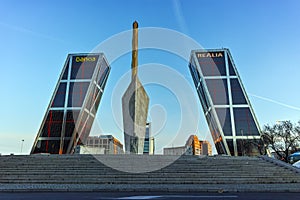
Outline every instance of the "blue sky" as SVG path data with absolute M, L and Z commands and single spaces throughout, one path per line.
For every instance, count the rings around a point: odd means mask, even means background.
M 170 1 L 151 0 L 145 1 L 98 1 L 94 0 L 80 1 L 64 1 L 54 0 L 30 1 L 0 0 L 0 48 L 1 70 L 0 89 L 1 93 L 0 110 L 0 154 L 20 153 L 21 140 L 25 139 L 23 153 L 29 152 L 49 102 L 65 60 L 69 53 L 89 52 L 102 42 L 114 35 L 130 29 L 134 20 L 138 21 L 141 28 L 150 27 L 158 27 L 170 29 L 180 32 L 195 40 L 205 48 L 217 48 L 226 47 L 230 49 L 261 126 L 267 123 L 274 123 L 278 120 L 291 120 L 295 122 L 300 120 L 300 98 L 299 89 L 300 81 L 299 77 L 300 73 L 299 55 L 300 49 L 300 3 L 296 0 L 283 1 L 279 0 L 223 1 Z M 130 68 L 130 54 L 125 54 L 110 64 L 112 69 L 99 110 L 97 122 L 104 133 L 111 133 L 122 140 L 122 131 L 117 128 L 111 113 L 111 95 L 116 83 Z M 160 87 L 152 86 L 145 87 L 152 96 L 151 106 L 161 104 L 167 114 L 167 120 L 164 130 L 167 134 L 172 134 L 180 117 L 178 109 L 178 103 L 172 94 Z M 193 87 L 187 66 L 187 61 L 165 52 L 142 50 L 139 55 L 139 64 L 156 63 L 167 65 L 180 73 Z M 198 124 L 199 128 L 196 134 L 201 138 L 208 138 L 205 119 L 201 115 Z M 161 116 L 162 108 L 158 106 L 153 112 L 152 118 L 156 116 Z

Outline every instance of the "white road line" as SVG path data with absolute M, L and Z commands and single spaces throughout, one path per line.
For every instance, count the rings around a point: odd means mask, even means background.
M 183 195 L 164 195 L 160 196 L 136 196 L 122 197 L 117 199 L 134 199 L 132 200 L 137 199 L 154 199 L 163 197 L 170 198 L 181 198 L 185 199 L 198 198 L 209 198 L 207 199 L 211 198 L 215 199 L 220 198 L 220 199 L 225 198 L 237 198 L 239 197 L 235 195 L 221 196 L 222 195 L 217 196 L 199 195 L 200 196 L 193 195 L 195 196 Z
M 235 195 L 221 196 L 212 196 L 204 195 L 206 196 L 202 195 L 197 196 L 195 195 L 191 196 L 187 195 L 169 195 L 171 196 L 166 195 L 166 196 L 163 197 L 179 198 L 188 198 L 186 199 L 191 198 L 237 198 L 239 197 Z
M 131 197 L 127 197 L 117 198 L 120 199 L 153 199 L 162 197 L 160 196 L 129 196 Z

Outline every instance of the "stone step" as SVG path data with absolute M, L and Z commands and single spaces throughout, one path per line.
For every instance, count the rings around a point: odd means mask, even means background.
M 259 180 L 255 179 L 251 180 L 250 179 L 244 180 L 239 179 L 235 180 L 229 179 L 231 180 L 225 179 L 227 180 L 202 180 L 204 181 L 198 180 L 166 180 L 162 179 L 158 180 L 150 180 L 152 181 L 146 180 L 113 180 L 109 179 L 105 180 L 94 180 L 88 179 L 82 180 L 70 179 L 42 180 L 38 180 L 18 179 L 17 181 L 9 179 L 5 179 L 0 181 L 1 184 L 9 183 L 22 184 L 35 184 L 39 183 L 46 184 L 262 184 L 269 183 L 267 184 L 284 183 L 300 183 L 293 180 L 285 180 L 281 181 L 275 180 L 263 180 L 265 179 Z
M 97 185 L 103 187 L 110 187 L 120 185 L 126 186 L 126 188 L 137 188 L 142 185 L 146 187 L 151 186 L 163 185 L 162 188 L 166 187 L 183 186 L 190 185 L 199 187 L 207 185 L 252 185 L 267 184 L 272 185 L 279 184 L 288 184 L 294 186 L 300 183 L 300 174 L 288 166 L 277 163 L 270 162 L 258 157 L 221 157 L 223 156 L 209 157 L 184 156 L 180 158 L 172 156 L 151 156 L 129 155 L 101 155 L 97 156 L 83 155 L 33 155 L 29 156 L 0 156 L 0 190 L 3 185 L 43 185 L 62 185 L 66 186 L 73 185 L 79 185 L 86 186 Z M 122 166 L 122 169 L 130 171 L 135 165 L 139 165 L 156 168 L 159 170 L 143 173 L 129 173 L 111 168 L 104 163 L 108 163 L 113 166 Z M 161 170 L 158 166 L 164 166 Z
M 115 174 L 119 176 L 125 175 L 126 176 L 156 176 L 154 175 L 161 176 L 190 176 L 194 177 L 211 176 L 225 176 L 227 175 L 232 176 L 236 175 L 241 176 L 245 175 L 258 176 L 291 176 L 295 176 L 292 171 L 286 171 L 282 172 L 278 171 L 260 172 L 256 172 L 255 174 L 248 171 L 246 171 L 242 173 L 237 173 L 233 171 L 208 172 L 203 171 L 195 173 L 183 171 L 172 172 L 168 171 L 161 172 L 161 171 L 145 173 L 128 173 L 122 172 L 108 171 L 102 170 L 104 171 L 94 170 L 79 170 L 67 171 L 67 172 L 63 170 L 48 170 L 38 171 L 32 170 L 28 171 L 24 170 L 7 170 L 7 171 L 0 173 L 0 176 L 5 175 L 9 175 L 16 174 L 14 175 L 23 174 L 29 174 L 27 175 L 34 174 L 67 174 L 71 174 L 100 175 L 98 174 L 106 175 L 110 176 Z
M 43 170 L 36 170 L 30 169 L 32 170 L 9 170 L 1 172 L 0 171 L 0 175 L 11 174 L 49 174 L 82 174 L 80 173 L 95 175 L 100 174 L 111 175 L 115 174 L 120 175 L 144 175 L 148 176 L 153 175 L 175 175 L 173 176 L 180 175 L 201 176 L 205 175 L 212 176 L 226 175 L 227 174 L 231 175 L 238 174 L 238 175 L 249 174 L 253 176 L 262 176 L 264 175 L 269 176 L 271 175 L 276 176 L 291 175 L 295 176 L 292 171 L 286 170 L 287 171 L 281 170 L 270 170 L 265 172 L 261 171 L 260 172 L 250 171 L 238 171 L 244 173 L 236 173 L 236 171 L 225 171 L 227 170 L 222 171 L 208 172 L 203 170 L 203 171 L 196 172 L 186 171 L 166 171 L 168 170 L 162 171 L 158 171 L 143 173 L 128 173 L 120 171 L 110 170 L 70 170 L 66 171 L 63 169 L 55 169 L 51 170 L 47 169 Z
M 149 184 L 83 184 L 85 185 L 79 184 L 4 184 L 0 185 L 0 190 L 4 192 L 34 192 L 38 191 L 45 192 L 86 192 L 146 192 L 172 192 L 176 193 L 183 192 L 208 192 L 212 193 L 225 192 L 299 192 L 300 184 L 292 184 L 288 183 L 284 184 L 278 184 L 273 184 L 157 184 L 153 185 Z
M 75 178 L 73 177 L 80 178 L 116 178 L 114 179 L 123 178 L 142 178 L 146 179 L 149 178 L 153 179 L 158 178 L 163 178 L 176 179 L 180 178 L 189 179 L 205 179 L 209 178 L 214 179 L 235 178 L 239 178 L 243 179 L 248 178 L 260 178 L 258 179 L 265 178 L 282 178 L 282 176 L 254 176 L 250 174 L 243 174 L 239 175 L 235 174 L 232 175 L 228 174 L 221 175 L 201 176 L 183 175 L 170 174 L 162 175 L 158 174 L 152 175 L 135 175 L 131 174 L 125 175 L 118 175 L 114 174 L 110 175 L 94 174 L 96 175 L 87 174 L 89 175 L 83 174 L 34 174 L 36 175 L 30 174 L 9 174 L 5 175 L 1 175 L 0 178 L 2 179 L 9 178 L 14 179 L 21 178 L 19 179 L 26 178 L 30 179 L 37 178 L 51 178 L 70 177 Z M 300 180 L 299 177 L 291 176 L 284 176 L 284 179 L 289 179 L 291 178 Z
M 164 169 L 170 169 L 168 170 L 177 169 L 206 169 L 208 168 L 216 170 L 221 169 L 237 168 L 244 169 L 252 169 L 248 167 L 252 167 L 254 165 L 243 165 L 245 166 L 237 165 L 227 165 L 227 167 L 209 166 L 211 165 L 203 166 L 205 165 L 200 165 L 184 166 L 186 165 L 178 166 L 166 167 L 163 165 L 146 165 L 149 166 L 156 167 L 160 167 Z M 39 168 L 46 167 L 50 168 L 51 167 L 66 167 L 66 165 L 67 165 L 71 168 L 95 168 L 99 169 L 104 168 L 108 168 L 107 166 L 97 165 L 88 165 L 84 166 L 80 165 L 71 165 L 71 163 L 67 163 L 69 164 L 62 165 L 37 165 L 39 164 L 33 165 L 24 165 L 26 164 L 18 165 L 4 165 L 0 166 L 2 170 L 4 167 L 11 168 L 19 168 L 17 169 L 24 168 L 29 168 L 34 167 Z M 266 168 L 270 167 L 274 167 L 274 165 L 255 165 L 257 170 L 258 167 Z M 111 166 L 117 166 L 132 167 L 137 165 L 127 165 L 117 164 L 119 165 L 113 164 L 108 165 Z

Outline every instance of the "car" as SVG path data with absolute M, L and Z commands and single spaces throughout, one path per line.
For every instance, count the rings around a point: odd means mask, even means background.
M 300 160 L 296 162 L 291 166 L 297 167 L 295 168 L 300 168 Z
M 293 164 L 300 160 L 300 152 L 295 152 L 297 153 L 294 153 L 289 156 L 288 157 L 288 162 L 291 164 Z

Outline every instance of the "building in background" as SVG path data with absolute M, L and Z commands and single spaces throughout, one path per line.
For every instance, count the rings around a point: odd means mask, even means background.
M 101 135 L 99 136 L 92 136 L 88 137 L 85 145 L 83 146 L 90 148 L 104 149 L 104 153 L 102 154 L 124 154 L 123 145 L 118 139 L 111 135 Z
M 201 150 L 200 154 L 203 155 L 212 155 L 212 145 L 207 141 L 200 141 Z
M 188 155 L 201 155 L 201 149 L 200 142 L 197 136 L 195 135 L 191 135 L 186 142 L 185 147 L 186 147 L 186 151 L 185 154 Z
M 178 156 L 182 155 L 186 153 L 186 148 L 185 146 L 182 146 L 178 147 L 174 147 L 164 148 L 163 150 L 163 154 L 166 155 L 178 155 Z
M 144 150 L 143 154 L 153 155 L 155 150 L 155 144 L 154 137 L 151 137 L 151 124 L 152 123 L 148 122 L 146 124 L 146 130 L 144 144 Z
M 207 141 L 200 141 L 196 135 L 191 135 L 187 140 L 185 144 L 185 146 L 174 147 L 164 148 L 163 150 L 163 154 L 166 155 L 208 155 L 212 155 L 212 149 L 211 144 Z
M 260 133 L 261 133 L 258 123 L 246 92 L 243 86 L 229 49 L 216 49 L 212 50 L 195 50 L 191 52 L 189 67 L 208 125 L 218 153 L 237 156 L 246 155 L 255 155 L 259 154 Z
M 204 141 L 197 139 L 199 138 L 195 135 L 191 135 L 186 142 L 185 146 L 186 150 L 185 154 L 188 155 L 212 155 L 212 148 L 211 144 L 207 141 L 204 140 Z
M 69 54 L 67 58 L 52 97 L 37 135 L 30 154 L 40 153 L 61 154 L 70 154 L 74 153 L 75 147 L 79 144 L 84 144 L 90 132 L 104 89 L 110 71 L 110 67 L 103 53 L 87 54 Z
M 86 146 L 84 145 L 77 145 L 75 149 L 75 154 L 93 154 L 91 155 L 100 154 L 105 154 L 105 148 L 101 147 Z

